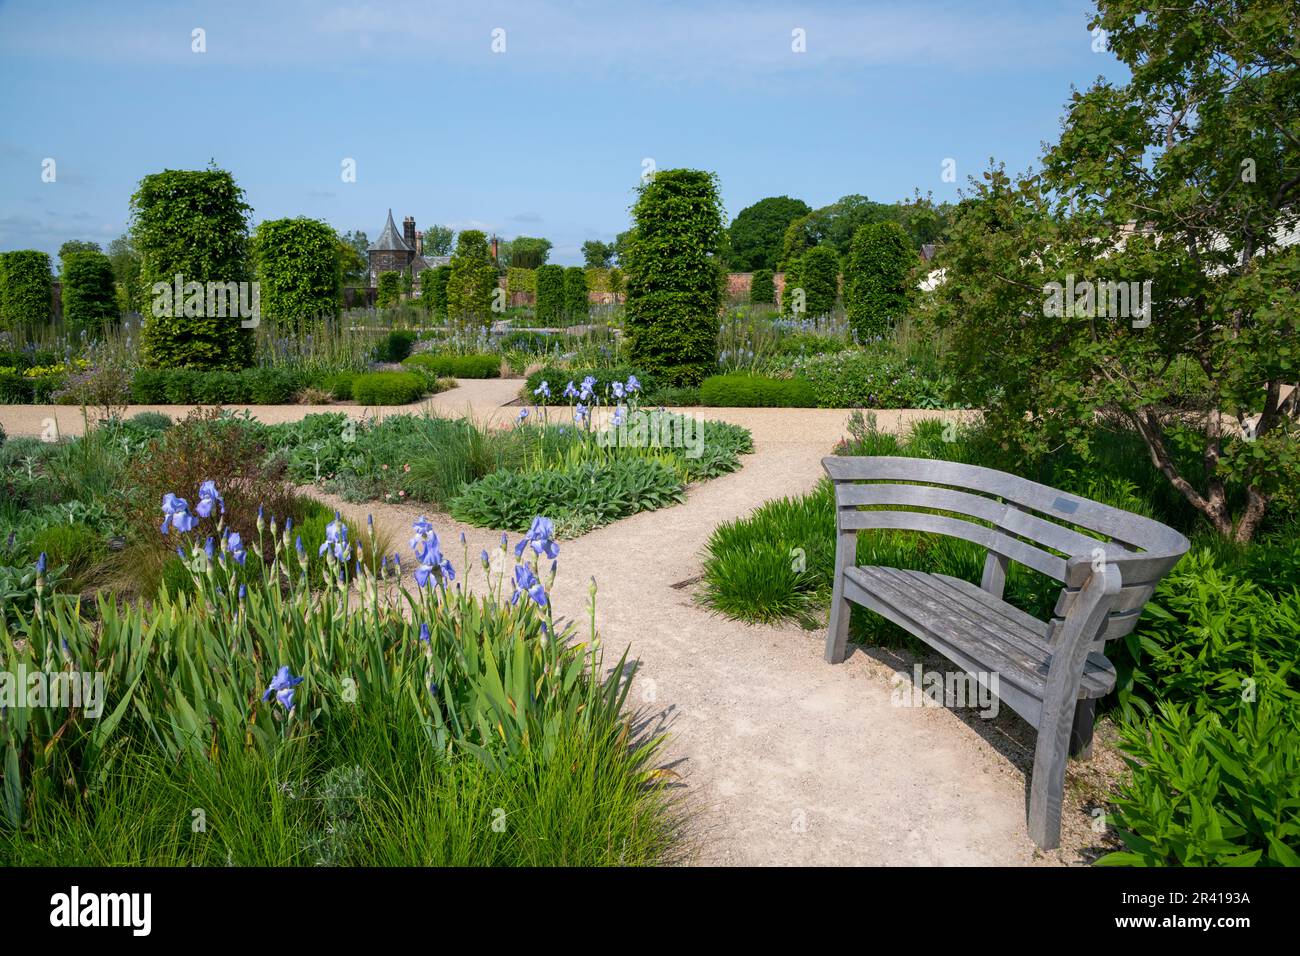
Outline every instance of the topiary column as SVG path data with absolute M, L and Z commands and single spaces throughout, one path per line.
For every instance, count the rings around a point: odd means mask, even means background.
M 564 312 L 565 290 L 564 267 L 553 264 L 545 264 L 536 269 L 536 294 L 535 317 L 538 326 L 551 327 L 560 325 Z
M 585 323 L 589 314 L 589 306 L 587 276 L 584 268 L 575 266 L 565 270 L 564 277 L 564 292 L 566 317 L 570 323 Z
M 69 332 L 94 337 L 99 335 L 107 324 L 115 322 L 119 316 L 117 293 L 113 269 L 108 257 L 99 252 L 85 251 L 69 255 L 64 262 L 61 283 L 64 325 Z
M 641 186 L 633 211 L 635 226 L 626 255 L 627 301 L 625 319 L 631 363 L 669 385 L 696 385 L 713 370 L 725 276 L 716 257 L 722 232 L 722 211 L 716 175 L 704 171 L 680 169 L 661 171 Z
M 845 290 L 846 308 L 850 327 L 859 341 L 885 335 L 895 320 L 906 312 L 911 298 L 910 274 L 918 258 L 904 230 L 895 222 L 881 222 L 863 225 L 854 234 L 846 267 Z
M 252 239 L 258 279 L 261 286 L 261 304 L 264 317 L 270 322 L 295 324 L 328 316 L 337 317 L 340 310 L 341 271 L 338 254 L 339 239 L 333 228 L 323 221 L 302 217 L 263 221 L 258 227 Z
M 750 302 L 754 304 L 775 304 L 775 293 L 774 274 L 772 270 L 764 268 L 754 271 L 751 277 L 749 296 Z
M 46 253 L 33 250 L 21 250 L 0 254 L 0 327 L 10 331 L 33 330 L 50 322 L 52 309 L 52 278 L 50 257 Z

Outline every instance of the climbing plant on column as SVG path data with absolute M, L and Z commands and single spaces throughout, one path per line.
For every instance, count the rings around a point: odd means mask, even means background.
M 670 385 L 695 385 L 713 371 L 725 275 L 717 258 L 723 215 L 716 174 L 698 170 L 676 169 L 662 171 L 641 185 L 632 212 L 636 225 L 626 256 L 627 301 L 625 319 L 631 363 Z

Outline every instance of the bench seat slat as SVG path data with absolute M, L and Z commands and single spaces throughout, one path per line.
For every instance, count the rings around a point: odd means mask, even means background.
M 846 579 L 891 608 L 897 616 L 911 623 L 901 626 L 942 652 L 953 649 L 999 675 L 999 680 L 1011 683 L 1031 697 L 1041 700 L 1051 656 L 1047 625 L 966 582 L 954 584 L 954 579 L 917 571 L 867 566 L 846 569 Z M 1102 697 L 1114 687 L 1116 676 L 1113 666 L 1100 653 L 1089 656 L 1080 691 L 1081 698 Z M 975 614 L 971 609 L 971 600 L 983 603 L 983 613 Z M 990 619 L 1003 621 L 1002 631 L 995 630 Z

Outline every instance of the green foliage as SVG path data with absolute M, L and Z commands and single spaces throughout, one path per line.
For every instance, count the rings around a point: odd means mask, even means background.
M 809 383 L 801 378 L 785 379 L 742 373 L 733 373 L 705 378 L 698 391 L 701 405 L 719 407 L 817 407 L 817 397 Z
M 87 575 L 101 563 L 106 552 L 106 545 L 102 535 L 82 523 L 47 525 L 35 533 L 28 547 L 29 551 L 35 554 L 45 553 L 50 566 L 61 568 L 69 581 L 64 584 L 71 590 L 78 589 L 85 581 Z
M 756 304 L 775 304 L 776 296 L 773 271 L 768 268 L 754 270 L 751 278 L 749 302 Z
M 626 271 L 628 292 L 625 316 L 631 361 L 665 383 L 673 385 L 696 385 L 713 370 L 725 276 L 716 257 L 722 234 L 722 209 L 716 176 L 702 171 L 681 169 L 660 171 L 640 186 L 633 212 L 636 225 L 626 262 L 620 261 Z
M 597 240 L 587 240 L 581 246 L 585 264 L 589 268 L 608 269 L 615 255 L 616 249 L 614 243 L 608 243 Z
M 535 314 L 538 325 L 545 327 L 554 327 L 562 324 L 565 307 L 565 276 L 564 267 L 557 265 L 541 265 L 535 272 L 536 301 Z
M 552 244 L 549 239 L 520 236 L 499 246 L 499 253 L 504 266 L 531 270 L 535 270 L 546 264 Z
M 497 471 L 476 482 L 451 501 L 449 511 L 455 518 L 478 526 L 525 532 L 536 514 L 551 516 L 558 526 L 581 532 L 642 511 L 652 510 L 684 501 L 684 485 L 672 468 L 651 458 L 625 457 L 602 462 L 584 462 L 572 467 L 523 472 Z
M 51 315 L 52 301 L 52 286 L 51 263 L 47 253 L 30 250 L 0 253 L 0 329 L 16 332 L 29 332 L 49 324 Z
M 855 234 L 847 261 L 844 291 L 847 312 L 851 328 L 859 341 L 866 341 L 886 335 L 891 327 L 906 314 L 911 298 L 911 273 L 918 260 L 901 226 L 892 221 L 863 225 Z
M 834 353 L 793 356 L 781 364 L 792 373 L 808 382 L 818 408 L 936 408 L 953 407 L 946 397 L 950 386 L 945 378 L 916 364 L 883 349 L 843 350 Z
M 802 269 L 802 261 L 800 257 L 795 257 L 787 261 L 784 270 L 784 279 L 780 297 L 781 316 L 801 320 L 808 315 L 806 299 L 806 292 L 803 288 Z
M 479 379 L 499 377 L 501 373 L 501 360 L 498 354 L 481 354 L 459 355 L 422 352 L 411 356 L 403 364 L 416 366 L 427 370 L 436 377 L 471 378 Z
M 398 305 L 401 300 L 401 273 L 396 271 L 385 271 L 378 275 L 377 282 L 376 307 L 381 309 L 388 308 Z
M 453 247 L 454 230 L 449 227 L 435 224 L 426 227 L 423 231 L 424 255 L 429 256 L 447 256 L 452 253 Z
M 392 329 L 375 345 L 374 361 L 384 363 L 394 363 L 404 361 L 410 354 L 418 334 L 414 330 L 406 329 Z
M 143 368 L 137 370 L 131 382 L 130 391 L 132 402 L 139 404 L 257 404 L 280 405 L 293 403 L 298 392 L 310 383 L 302 373 L 290 368 L 264 368 L 258 367 L 231 372 L 218 370 L 206 372 L 192 369 L 165 369 Z
M 98 336 L 107 324 L 115 322 L 119 315 L 114 276 L 110 260 L 100 252 L 83 251 L 69 254 L 63 261 L 62 288 L 64 326 L 74 334 L 83 332 L 88 336 Z
M 421 279 L 422 297 L 427 294 L 428 298 L 426 308 L 433 317 L 446 320 L 447 314 L 447 289 L 451 271 L 449 266 L 438 266 L 431 270 L 426 270 L 421 273 Z
M 765 198 L 741 211 L 729 226 L 730 250 L 729 263 L 734 270 L 743 271 L 773 270 L 781 258 L 783 238 L 790 223 L 812 211 L 803 201 L 784 196 Z M 755 299 L 751 301 L 774 301 L 771 299 Z
M 566 383 L 573 382 L 577 388 L 588 375 L 595 379 L 594 392 L 605 404 L 611 404 L 613 382 L 626 382 L 630 376 L 636 376 L 645 394 L 653 393 L 657 381 L 634 366 L 564 368 L 548 365 L 529 374 L 520 395 L 529 403 L 560 405 L 570 404 L 573 400 L 562 395 Z M 551 391 L 550 399 L 533 394 L 542 381 L 547 381 Z
M 589 312 L 589 306 L 587 276 L 584 268 L 575 266 L 566 269 L 564 273 L 564 296 L 566 316 L 569 322 L 586 322 Z
M 170 170 L 145 176 L 131 199 L 131 243 L 141 257 L 140 278 L 142 293 L 149 300 L 142 337 L 144 363 L 157 367 L 240 368 L 251 362 L 253 338 L 237 314 L 215 315 L 205 306 L 196 310 L 176 302 L 164 301 L 153 291 L 156 283 L 170 290 L 178 273 L 184 283 L 238 283 L 248 281 L 248 216 L 251 210 L 230 173 L 214 168 L 196 171 Z
M 145 298 L 141 281 L 142 258 L 132 245 L 129 235 L 122 235 L 110 242 L 107 253 L 115 278 L 119 312 L 142 311 L 145 306 Z
M 839 256 L 829 245 L 821 245 L 810 250 L 803 255 L 799 265 L 799 279 L 806 296 L 806 314 L 811 317 L 827 316 L 834 308 L 838 297 L 839 285 Z
M 102 249 L 98 242 L 79 240 L 68 240 L 61 245 L 58 252 L 61 273 L 69 258 L 74 255 L 85 252 L 102 253 Z
M 496 269 L 485 234 L 478 230 L 465 230 L 458 235 L 456 249 L 451 258 L 447 287 L 447 305 L 449 320 L 463 326 L 490 324 L 494 292 L 498 286 Z
M 427 392 L 427 381 L 423 376 L 408 372 L 375 372 L 356 376 L 352 381 L 351 388 L 353 399 L 363 405 L 405 405 L 418 399 Z
M 1300 727 L 1295 700 L 1285 703 L 1267 695 L 1256 702 L 1239 704 L 1224 715 L 1214 711 L 1197 716 L 1189 706 L 1161 703 L 1157 716 L 1148 722 L 1124 726 L 1121 743 L 1133 776 L 1116 795 L 1114 824 L 1127 849 L 1102 857 L 1102 865 L 1177 866 L 1300 866 Z
M 323 221 L 300 217 L 262 221 L 253 235 L 252 247 L 261 294 L 261 308 L 264 317 L 274 323 L 296 322 L 338 315 L 340 310 L 341 283 L 340 240 L 333 228 Z
M 513 266 L 507 270 L 507 291 L 512 294 L 517 293 L 536 293 L 536 283 L 537 271 L 532 269 L 525 269 Z

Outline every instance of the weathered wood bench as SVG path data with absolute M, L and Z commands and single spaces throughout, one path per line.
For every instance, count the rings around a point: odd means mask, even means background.
M 1067 754 L 1090 757 L 1095 704 L 1115 687 L 1116 671 L 1104 654 L 1105 642 L 1129 634 L 1159 580 L 1178 562 L 1189 546 L 1186 537 L 1159 522 L 992 469 L 946 461 L 883 457 L 824 457 L 823 467 L 835 485 L 838 542 L 826 659 L 833 664 L 845 659 L 851 603 L 859 604 L 887 618 L 934 648 L 999 697 L 1038 730 L 1028 809 L 1028 830 L 1035 843 L 1046 849 L 1058 847 Z M 961 538 L 988 549 L 980 586 L 945 575 L 856 564 L 857 532 L 862 529 L 914 530 Z M 1043 622 L 1002 600 L 1008 564 L 1015 561 L 1064 584 L 1051 621 Z

